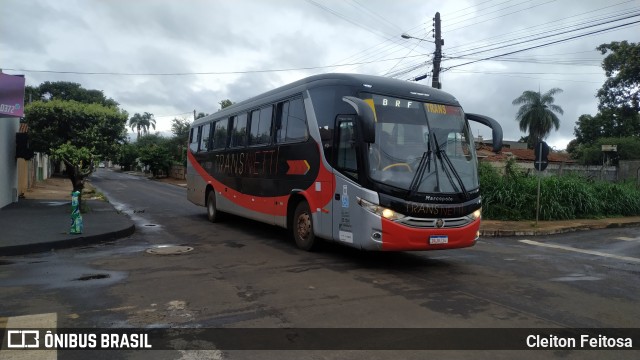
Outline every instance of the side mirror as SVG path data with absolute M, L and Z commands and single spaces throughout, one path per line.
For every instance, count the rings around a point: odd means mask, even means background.
M 361 99 L 351 96 L 345 96 L 341 99 L 346 102 L 353 107 L 356 111 L 358 115 L 359 123 L 361 129 L 364 142 L 369 143 L 375 143 L 375 116 L 373 110 L 366 102 Z
M 489 117 L 481 115 L 470 113 L 465 113 L 467 120 L 469 120 L 477 122 L 491 128 L 492 130 L 493 152 L 497 153 L 501 151 L 503 144 L 503 134 L 501 126 L 497 121 Z

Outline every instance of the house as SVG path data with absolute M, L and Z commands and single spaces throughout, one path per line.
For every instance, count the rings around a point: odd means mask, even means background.
M 25 77 L 3 74 L 0 70 L 0 208 L 18 200 L 18 176 L 16 152 L 17 148 L 16 134 L 18 133 L 20 124 L 20 117 L 23 117 Z
M 52 168 L 48 155 L 40 153 L 35 153 L 33 157 L 29 159 L 21 158 L 17 158 L 18 184 L 18 196 L 23 197 L 27 190 L 31 189 L 37 181 L 42 181 L 50 177 L 52 173 Z M 20 123 L 18 134 L 28 134 L 28 127 L 26 123 Z

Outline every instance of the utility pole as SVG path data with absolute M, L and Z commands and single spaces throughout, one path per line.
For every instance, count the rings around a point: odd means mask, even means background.
M 440 13 L 436 12 L 434 19 L 435 35 L 435 43 L 436 49 L 434 53 L 433 67 L 432 86 L 434 88 L 441 89 L 441 84 L 439 80 L 440 66 L 442 55 L 441 45 L 444 45 L 444 41 L 441 37 L 441 28 Z

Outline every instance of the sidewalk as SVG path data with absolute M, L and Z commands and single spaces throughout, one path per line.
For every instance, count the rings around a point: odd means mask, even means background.
M 87 212 L 82 214 L 84 226 L 83 234 L 75 235 L 69 234 L 71 220 L 70 216 L 71 208 L 70 202 L 71 184 L 67 178 L 51 178 L 39 183 L 25 194 L 25 198 L 0 209 L 0 256 L 14 255 L 48 251 L 55 249 L 86 245 L 125 237 L 134 233 L 135 229 L 133 222 L 124 214 L 119 212 L 109 203 L 101 200 L 86 200 Z M 83 198 L 88 199 L 92 194 L 84 192 Z M 91 187 L 88 182 L 84 189 Z

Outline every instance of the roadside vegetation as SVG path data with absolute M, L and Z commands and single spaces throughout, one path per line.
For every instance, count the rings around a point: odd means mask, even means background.
M 594 218 L 628 216 L 640 216 L 640 190 L 632 183 L 614 183 L 596 180 L 590 180 L 577 175 L 566 175 L 562 176 L 548 176 L 541 179 L 540 220 L 562 220 L 582 218 Z M 536 220 L 536 203 L 538 179 L 534 174 L 528 174 L 520 168 L 514 161 L 510 159 L 505 166 L 504 174 L 489 163 L 481 162 L 479 168 L 480 182 L 483 200 L 483 218 L 494 220 Z

